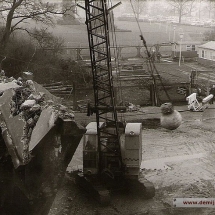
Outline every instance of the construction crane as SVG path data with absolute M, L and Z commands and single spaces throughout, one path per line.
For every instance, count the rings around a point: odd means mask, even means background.
M 147 198 L 152 198 L 155 194 L 155 190 L 153 184 L 144 179 L 145 184 L 140 180 L 139 175 L 140 166 L 142 158 L 142 123 L 125 123 L 118 121 L 117 112 L 127 108 L 116 106 L 115 97 L 113 87 L 113 81 L 111 57 L 109 31 L 110 33 L 110 11 L 120 3 L 112 7 L 109 7 L 107 0 L 85 0 L 85 7 L 80 6 L 86 10 L 86 21 L 92 69 L 94 94 L 95 103 L 93 107 L 88 106 L 88 115 L 96 113 L 96 122 L 89 123 L 86 128 L 87 130 L 83 140 L 83 172 L 76 175 L 76 182 L 88 191 L 103 204 L 108 204 L 110 201 L 110 191 L 119 188 L 127 188 L 129 183 L 131 189 L 145 191 Z

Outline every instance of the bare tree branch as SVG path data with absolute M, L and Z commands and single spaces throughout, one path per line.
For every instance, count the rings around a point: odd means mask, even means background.
M 0 40 L 0 48 L 3 50 L 6 46 L 9 40 L 11 34 L 16 30 L 25 30 L 21 24 L 25 22 L 27 20 L 32 20 L 48 25 L 54 25 L 54 19 L 53 19 L 55 15 L 62 15 L 67 14 L 67 12 L 71 11 L 74 6 L 74 5 L 70 4 L 63 7 L 61 9 L 57 8 L 55 4 L 45 3 L 41 0 L 36 1 L 22 0 L 0 0 L 1 7 L 0 12 L 5 15 L 3 15 L 6 22 L 4 30 L 3 36 Z
M 174 8 L 175 8 L 178 14 L 179 18 L 179 23 L 181 23 L 181 18 L 185 15 L 189 13 L 190 13 L 190 8 L 192 8 L 192 6 L 195 1 L 196 0 L 169 0 L 169 4 Z

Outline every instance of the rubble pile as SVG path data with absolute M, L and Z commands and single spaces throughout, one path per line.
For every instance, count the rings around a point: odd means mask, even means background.
M 126 105 L 129 112 L 138 111 L 140 110 L 140 105 L 135 105 L 129 102 L 127 105 Z
M 63 106 L 61 98 L 57 97 L 52 94 L 41 85 L 31 80 L 23 81 L 31 77 L 26 77 L 16 79 L 12 78 L 7 78 L 4 73 L 0 73 L 0 167 L 0 187 L 2 188 L 0 194 L 0 210 L 5 209 L 5 214 L 47 214 L 65 174 L 67 166 L 71 161 L 74 154 L 86 129 L 75 122 L 73 112 Z
M 13 116 L 20 115 L 20 117 L 24 120 L 25 124 L 23 129 L 23 133 L 22 140 L 24 148 L 23 155 L 23 159 L 24 163 L 28 162 L 29 159 L 28 144 L 30 140 L 31 135 L 36 124 L 39 118 L 42 111 L 42 106 L 44 106 L 43 101 L 44 103 L 44 93 L 36 93 L 33 89 L 29 88 L 31 87 L 27 84 L 24 85 L 18 88 L 14 89 L 14 95 L 12 96 L 12 100 L 10 104 L 10 109 L 12 117 Z
M 50 120 L 51 125 L 54 125 L 56 121 L 60 118 L 63 120 L 66 119 L 74 119 L 74 114 L 68 110 L 68 108 L 62 105 L 51 100 L 46 98 L 46 93 L 39 91 L 36 86 L 32 80 L 23 81 L 22 77 L 17 79 L 3 77 L 1 76 L 0 90 L 3 94 L 5 89 L 4 88 L 7 84 L 13 83 L 17 86 L 12 87 L 13 95 L 11 99 L 10 106 L 10 118 L 18 116 L 20 120 L 24 121 L 23 132 L 22 136 L 21 141 L 23 145 L 23 154 L 22 152 L 23 163 L 26 164 L 30 161 L 31 156 L 29 150 L 29 141 L 30 143 L 32 133 L 41 115 L 42 111 L 49 107 L 52 111 L 52 117 Z M 4 90 L 1 91 L 1 86 Z

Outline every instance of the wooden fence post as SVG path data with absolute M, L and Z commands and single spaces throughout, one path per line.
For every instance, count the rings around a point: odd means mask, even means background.
M 117 105 L 118 100 L 117 95 L 118 97 L 117 92 L 117 87 L 113 87 L 115 100 L 115 105 Z
M 76 91 L 76 85 L 74 81 L 73 84 L 73 110 L 77 110 L 77 104 Z
M 155 96 L 154 87 L 152 83 L 150 86 L 150 98 L 152 106 L 155 106 Z

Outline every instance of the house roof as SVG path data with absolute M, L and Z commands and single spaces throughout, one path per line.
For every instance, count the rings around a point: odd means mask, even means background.
M 176 44 L 189 45 L 200 45 L 204 43 L 202 40 L 202 39 L 199 34 L 195 34 L 188 32 L 183 32 L 183 37 L 181 42 L 180 33 L 178 32 L 176 32 L 175 36 L 175 40 Z
M 206 43 L 199 46 L 199 48 L 210 49 L 211 50 L 215 50 L 215 41 L 210 41 Z
M 203 43 L 200 41 L 182 41 L 184 40 L 176 42 L 176 44 L 189 45 L 200 45 Z
M 183 33 L 183 37 L 182 41 L 192 41 L 192 39 L 189 34 L 190 33 L 185 32 Z M 177 32 L 176 31 L 175 37 L 175 41 L 178 43 L 181 39 L 180 38 L 180 34 Z

